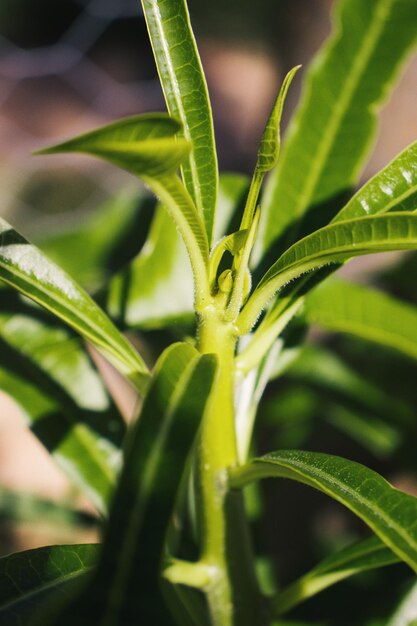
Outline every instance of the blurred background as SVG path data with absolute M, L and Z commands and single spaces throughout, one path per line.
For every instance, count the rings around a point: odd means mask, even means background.
M 31 156 L 32 151 L 122 116 L 165 108 L 138 0 L 0 0 L 0 185 L 2 192 L 1 214 L 35 243 L 47 232 L 60 232 L 88 218 L 110 198 L 135 184 L 130 177 L 114 168 L 108 169 L 97 161 L 65 156 L 53 158 Z M 306 66 L 329 32 L 332 0 L 262 0 L 256 3 L 249 0 L 190 0 L 189 7 L 209 86 L 213 109 L 221 170 L 250 173 L 254 165 L 259 138 L 282 79 L 289 68 L 300 63 Z M 46 543 L 89 541 L 96 536 L 94 521 L 84 504 L 35 439 L 26 431 L 16 406 L 7 396 L 0 396 L 0 554 Z M 417 57 L 407 67 L 392 99 L 384 106 L 379 137 L 364 176 L 368 178 L 417 137 Z M 399 259 L 394 255 L 377 256 L 349 264 L 349 273 L 364 281 Z M 314 532 L 326 542 L 322 529 L 346 523 L 318 498 Z M 294 420 L 291 428 L 280 435 L 294 446 L 305 433 L 306 422 Z M 16 490 L 23 494 L 38 494 L 36 525 L 25 513 L 26 509 L 35 510 L 30 495 L 16 502 L 10 493 Z M 379 281 L 400 291 L 403 298 L 416 299 L 408 284 L 399 285 L 394 272 L 391 279 Z M 272 546 L 293 564 L 295 546 L 272 539 Z M 297 101 L 300 83 L 299 77 L 291 90 L 284 116 L 284 126 Z M 289 415 L 299 410 L 282 393 L 283 410 Z M 352 362 L 365 362 L 354 342 L 350 346 Z M 51 498 L 63 502 L 63 508 L 52 514 L 48 507 Z M 80 510 L 75 534 L 73 515 L 68 508 L 76 503 Z M 414 490 L 407 473 L 393 478 Z M 297 490 L 292 488 L 290 499 L 297 503 Z M 338 448 L 338 435 L 333 435 L 333 450 Z M 307 401 L 300 391 L 298 403 Z M 300 538 L 300 551 L 308 540 Z M 13 509 L 13 520 L 4 513 Z M 362 455 L 354 449 L 352 459 Z M 264 411 L 268 423 L 268 403 Z

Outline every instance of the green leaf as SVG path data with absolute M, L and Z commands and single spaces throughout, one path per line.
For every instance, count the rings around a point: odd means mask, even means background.
M 93 544 L 82 544 L 78 545 L 69 545 L 53 546 L 34 549 L 10 555 L 0 559 L 0 622 L 12 626 L 26 626 L 32 617 L 51 599 L 60 599 L 89 572 L 96 562 L 98 553 L 98 546 Z
M 49 258 L 72 276 L 77 277 L 77 282 L 90 293 L 103 287 L 114 273 L 124 265 L 138 249 L 138 229 L 146 226 L 149 206 L 155 200 L 149 193 L 130 190 L 119 193 L 116 197 L 97 207 L 93 212 L 82 216 L 75 224 L 72 217 L 70 223 L 65 223 L 57 228 L 52 227 L 34 239 L 34 244 L 40 247 Z
M 190 266 L 183 242 L 179 237 L 174 223 L 163 207 L 159 206 L 156 211 L 147 240 L 138 256 L 110 282 L 106 298 L 106 307 L 112 317 L 122 321 L 130 327 L 149 328 L 163 327 L 181 319 L 189 319 L 193 314 L 193 280 Z
M 249 331 L 268 302 L 276 292 L 292 280 L 311 270 L 316 270 L 331 263 L 341 263 L 356 256 L 384 251 L 414 249 L 417 247 L 417 216 L 412 213 L 388 213 L 390 214 L 364 217 L 336 223 L 320 229 L 291 246 L 272 266 L 263 277 L 240 315 L 239 324 L 242 334 Z
M 291 123 L 283 150 L 280 165 L 271 178 L 263 203 L 264 219 L 262 233 L 263 250 L 267 250 L 275 240 L 281 237 L 290 245 L 297 237 L 297 223 L 307 212 L 311 214 L 311 230 L 337 211 L 343 194 L 357 184 L 366 157 L 372 145 L 377 125 L 376 116 L 377 106 L 386 98 L 407 54 L 416 40 L 417 5 L 414 0 L 345 0 L 336 4 L 333 32 L 327 43 L 319 52 L 309 70 L 299 108 Z
M 164 114 L 148 114 L 125 119 L 100 128 L 48 149 L 41 151 L 42 155 L 67 152 L 81 152 L 100 157 L 140 177 L 158 197 L 176 224 L 183 238 L 192 264 L 196 286 L 196 302 L 203 300 L 208 291 L 207 272 L 208 250 L 208 242 L 203 222 L 189 194 L 175 173 L 189 149 L 189 143 L 183 139 L 176 139 L 175 134 L 180 130 L 180 123 Z
M 337 222 L 379 213 L 407 211 L 415 211 L 417 207 L 417 141 L 401 153 L 382 170 L 367 182 L 339 212 L 332 221 Z
M 109 500 L 115 484 L 120 461 L 120 448 L 125 431 L 124 422 L 109 399 L 102 382 L 86 353 L 81 340 L 65 327 L 48 318 L 41 310 L 20 300 L 14 292 L 2 290 L 0 294 L 0 388 L 16 401 L 29 427 L 66 473 L 91 501 L 102 514 L 106 514 Z
M 182 168 L 185 186 L 191 195 L 204 221 L 209 243 L 211 243 L 214 225 L 218 180 L 217 165 L 212 116 L 206 83 L 190 23 L 188 10 L 184 0 L 142 0 L 142 5 L 157 66 L 168 109 L 171 115 L 181 120 L 183 127 L 182 131 L 185 138 L 192 145 L 190 155 L 182 164 Z
M 301 482 L 322 492 L 344 505 L 365 522 L 386 545 L 415 571 L 417 571 L 417 499 L 394 488 L 387 481 L 374 471 L 358 463 L 335 456 L 320 453 L 290 450 L 267 454 L 244 466 L 231 472 L 231 484 L 235 487 L 241 487 L 252 481 L 260 478 L 275 477 L 287 478 Z
M 59 144 L 40 150 L 35 154 L 46 155 L 74 152 L 81 152 L 100 157 L 140 177 L 146 176 L 151 178 L 155 178 L 168 174 L 174 174 L 178 169 L 181 162 L 191 149 L 189 143 L 175 137 L 181 128 L 181 124 L 163 113 L 138 115 L 122 119 L 89 132 Z
M 148 369 L 138 353 L 116 328 L 100 308 L 75 281 L 14 230 L 8 223 L 0 218 L 0 280 L 16 289 L 50 311 L 90 342 L 112 362 L 116 368 L 129 378 L 140 391 L 144 391 L 148 378 Z
M 330 331 L 353 334 L 399 351 L 411 358 L 417 359 L 417 309 L 410 305 L 395 298 L 365 286 L 356 285 L 345 281 L 332 279 L 325 282 L 312 291 L 306 296 L 303 313 L 307 321 L 312 324 L 316 324 Z
M 281 591 L 272 601 L 273 614 L 280 615 L 285 613 L 302 602 L 331 586 L 353 575 L 369 570 L 378 568 L 400 562 L 399 558 L 375 536 L 348 546 L 327 558 L 309 572 Z
M 214 231 L 214 243 L 218 242 L 223 236 L 237 230 L 249 187 L 249 180 L 245 175 L 233 173 L 224 173 L 220 175 L 218 206 L 216 213 L 216 219 Z M 232 221 L 237 221 L 234 227 Z
M 202 356 L 189 344 L 174 344 L 163 353 L 158 362 L 139 418 L 133 428 L 127 443 L 125 462 L 115 496 L 96 575 L 79 599 L 69 608 L 64 608 L 50 623 L 64 625 L 72 623 L 75 614 L 79 625 L 90 624 L 92 614 L 96 623 L 105 623 L 109 626 L 140 622 L 165 625 L 168 621 L 161 598 L 156 597 L 164 540 L 187 455 L 195 435 L 209 395 L 215 372 L 215 360 L 212 355 Z M 138 567 L 138 563 L 146 563 L 146 567 Z

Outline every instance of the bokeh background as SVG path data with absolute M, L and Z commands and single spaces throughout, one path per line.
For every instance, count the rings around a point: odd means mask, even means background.
M 125 115 L 165 109 L 138 0 L 0 0 L 0 164 L 1 214 L 35 243 L 47 232 L 60 232 L 86 219 L 107 200 L 132 185 L 131 178 L 119 170 L 105 168 L 97 161 L 64 156 L 55 158 L 30 156 L 33 150 Z M 189 6 L 211 94 L 221 170 L 250 173 L 255 161 L 258 141 L 281 80 L 289 68 L 300 63 L 306 66 L 329 32 L 332 0 L 210 0 L 190 0 Z M 4 395 L 0 395 L 0 553 L 55 542 L 89 541 L 96 536 L 94 517 L 41 447 L 26 430 L 14 403 Z M 415 56 L 405 70 L 393 97 L 383 108 L 379 136 L 364 175 L 368 178 L 417 137 L 417 60 Z M 349 264 L 349 273 L 360 280 L 368 280 L 384 266 L 398 260 L 395 255 L 377 256 Z M 320 506 L 314 522 L 317 536 L 333 526 L 344 525 L 344 519 L 324 507 Z M 297 79 L 290 93 L 284 117 L 284 126 L 298 99 L 301 81 Z M 271 527 L 271 545 L 293 564 L 294 550 L 274 539 Z M 408 473 L 392 477 L 412 491 L 416 488 Z M 64 503 L 62 510 L 53 514 L 48 507 L 50 498 Z M 80 511 L 74 533 L 73 514 L 66 510 L 75 504 Z M 16 501 L 11 493 L 16 490 L 28 497 Z M 29 494 L 36 494 L 43 499 L 35 504 Z M 292 491 L 292 499 L 296 504 L 298 491 Z M 405 288 L 404 296 L 414 298 Z

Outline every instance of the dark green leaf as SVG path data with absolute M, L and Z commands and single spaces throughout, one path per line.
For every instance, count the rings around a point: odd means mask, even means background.
M 76 615 L 78 625 L 90 624 L 92 614 L 96 624 L 123 625 L 141 622 L 164 625 L 170 622 L 158 593 L 158 583 L 164 540 L 186 458 L 208 399 L 215 372 L 215 361 L 213 356 L 201 356 L 190 344 L 175 344 L 164 352 L 157 364 L 141 414 L 130 434 L 126 449 L 126 458 L 118 488 L 116 492 L 97 572 L 92 582 L 70 609 L 66 608 L 50 623 L 64 625 L 71 623 Z M 146 568 L 137 566 L 146 563 Z
M 397 563 L 400 559 L 376 537 L 372 537 L 349 546 L 330 556 L 306 574 L 279 593 L 272 601 L 273 610 L 275 614 L 280 615 L 285 613 L 302 602 L 336 583 L 361 572 Z
M 68 591 L 88 573 L 96 562 L 98 553 L 98 546 L 91 544 L 81 544 L 79 545 L 65 545 L 40 548 L 14 554 L 0 559 L 0 623 L 9 626 L 26 626 L 39 609 L 52 599 L 62 599 Z
M 74 280 L 46 257 L 35 247 L 28 242 L 5 221 L 0 220 L 0 279 L 50 311 L 96 347 L 100 351 L 125 375 L 143 392 L 148 379 L 148 370 L 143 360 L 133 347 L 116 328 L 100 308 Z
M 206 83 L 189 19 L 188 9 L 184 0 L 141 0 L 161 82 L 169 112 L 175 117 L 181 120 L 183 127 L 182 131 L 185 138 L 191 145 L 191 153 L 182 165 L 185 184 L 195 203 L 200 214 L 204 219 L 209 242 L 212 238 L 215 217 L 217 188 L 217 164 L 212 117 Z
M 417 5 L 414 0 L 345 0 L 336 5 L 337 11 L 334 17 L 333 34 L 317 56 L 308 73 L 299 109 L 290 126 L 282 154 L 280 165 L 271 179 L 263 205 L 264 212 L 263 245 L 265 251 L 279 236 L 291 244 L 297 236 L 297 223 L 309 211 L 314 222 L 320 226 L 335 213 L 340 206 L 341 195 L 355 186 L 375 135 L 377 106 L 388 94 L 406 55 L 416 40 Z M 315 229 L 313 223 L 308 231 Z
M 363 520 L 386 545 L 415 571 L 417 571 L 417 499 L 394 488 L 376 472 L 358 463 L 335 456 L 319 453 L 300 451 L 282 451 L 263 456 L 232 472 L 232 486 L 239 487 L 259 478 L 276 477 L 287 478 L 301 482 L 321 491 L 341 503 Z

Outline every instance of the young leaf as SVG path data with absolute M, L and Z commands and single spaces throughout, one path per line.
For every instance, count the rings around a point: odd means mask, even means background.
M 0 559 L 0 623 L 10 626 L 21 626 L 28 623 L 35 614 L 47 603 L 53 600 L 62 599 L 68 591 L 88 574 L 96 563 L 99 545 L 91 544 L 47 546 L 10 555 Z
M 412 306 L 393 297 L 364 286 L 357 285 L 341 280 L 328 280 L 309 293 L 305 299 L 303 314 L 309 323 L 316 324 L 331 331 L 353 334 L 368 340 L 376 342 L 399 351 L 414 359 L 417 359 L 417 309 Z
M 375 134 L 377 105 L 386 97 L 404 59 L 416 40 L 417 5 L 414 0 L 345 0 L 336 5 L 333 34 L 317 56 L 308 73 L 300 106 L 291 123 L 279 166 L 271 178 L 264 198 L 262 240 L 263 250 L 267 250 L 275 240 L 281 237 L 290 245 L 297 237 L 296 224 L 308 212 L 317 220 L 316 212 L 320 209 L 324 217 L 338 210 L 343 193 L 353 188 L 358 181 L 365 158 L 371 146 Z
M 393 564 L 398 563 L 400 559 L 376 537 L 372 537 L 349 546 L 330 556 L 303 576 L 277 594 L 271 603 L 274 614 L 282 615 L 297 605 L 327 588 L 355 574 Z
M 30 428 L 67 474 L 103 515 L 107 513 L 109 499 L 114 487 L 120 459 L 120 450 L 125 430 L 123 421 L 108 397 L 101 380 L 86 354 L 81 340 L 66 328 L 51 320 L 31 304 L 24 303 L 7 290 L 1 290 L 0 299 L 0 388 L 14 398 Z
M 379 213 L 407 211 L 415 211 L 417 206 L 417 142 L 415 142 L 396 157 L 382 170 L 367 182 L 339 212 L 332 221 L 337 222 Z
M 184 0 L 142 0 L 143 11 L 147 24 L 157 66 L 168 109 L 171 115 L 181 120 L 183 126 L 182 131 L 184 137 L 192 145 L 189 157 L 183 161 L 182 168 L 185 186 L 192 197 L 200 214 L 204 220 L 209 243 L 212 241 L 215 213 L 218 180 L 217 163 L 212 116 L 206 83 L 190 22 L 187 6 Z
M 158 197 L 176 224 L 184 240 L 192 264 L 196 286 L 196 300 L 198 304 L 208 293 L 206 269 L 208 258 L 208 242 L 203 222 L 188 192 L 176 175 L 176 171 L 186 155 L 189 151 L 190 145 L 187 141 L 174 137 L 180 128 L 180 123 L 164 114 L 149 114 L 124 119 L 82 135 L 66 142 L 39 152 L 43 154 L 51 154 L 69 152 L 80 152 L 100 157 L 140 177 Z
M 127 443 L 125 462 L 115 496 L 103 547 L 96 574 L 90 584 L 70 608 L 64 608 L 50 623 L 64 625 L 72 623 L 75 616 L 80 625 L 89 624 L 92 615 L 97 625 L 117 626 L 144 621 L 151 624 L 165 624 L 169 622 L 162 601 L 158 598 L 159 572 L 164 540 L 186 458 L 208 398 L 215 373 L 215 361 L 213 356 L 201 356 L 190 344 L 174 344 L 167 349 L 159 359 L 139 418 L 133 428 Z M 145 562 L 147 567 L 137 567 Z
M 315 270 L 332 263 L 340 263 L 356 256 L 384 251 L 413 249 L 417 248 L 417 216 L 412 213 L 388 213 L 390 214 L 372 216 L 336 223 L 320 229 L 291 246 L 274 264 L 263 277 L 240 315 L 238 322 L 242 335 L 249 331 L 268 302 L 276 292 L 292 280 L 311 270 Z
M 287 450 L 268 454 L 232 471 L 231 484 L 235 487 L 241 487 L 252 481 L 260 478 L 275 477 L 287 478 L 298 481 L 321 491 L 350 509 L 356 515 L 363 520 L 386 545 L 417 573 L 417 499 L 394 488 L 387 481 L 374 471 L 358 463 L 335 456 L 319 453 Z
M 34 246 L 27 241 L 6 222 L 0 218 L 0 280 L 16 289 L 50 311 L 90 342 L 110 360 L 116 368 L 129 378 L 139 391 L 144 391 L 148 377 L 148 369 L 141 357 L 133 347 L 114 326 L 110 320 L 98 306 L 72 278 L 50 261 Z

